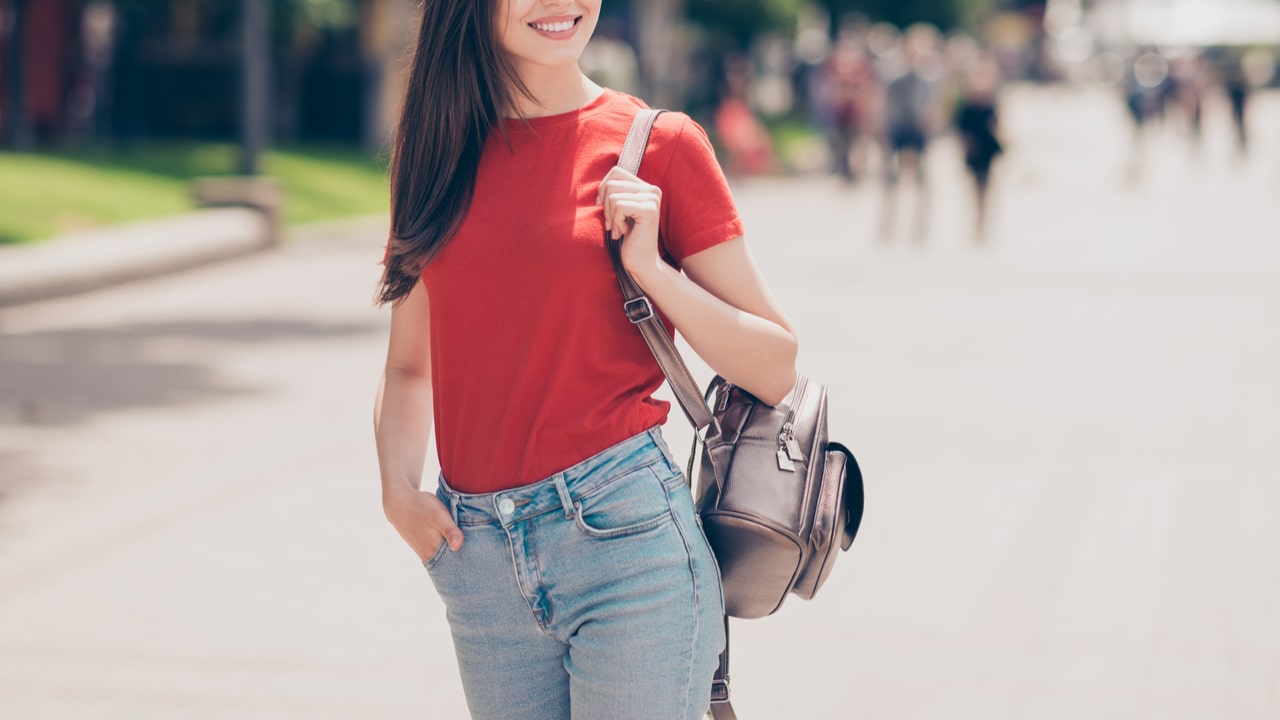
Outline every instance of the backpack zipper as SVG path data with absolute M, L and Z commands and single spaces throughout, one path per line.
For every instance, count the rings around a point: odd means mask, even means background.
M 794 462 L 804 462 L 806 458 L 794 437 L 794 421 L 797 409 L 803 400 L 808 380 L 802 375 L 799 379 L 792 395 L 792 401 L 778 437 L 779 447 L 777 454 L 780 469 L 786 471 L 794 471 Z
M 735 387 L 732 383 L 725 382 L 720 389 L 717 400 L 716 414 L 721 414 L 726 410 L 731 392 Z
M 795 472 L 794 463 L 807 460 L 794 435 L 794 421 L 797 409 L 803 400 L 809 379 L 801 375 L 792 394 L 792 401 L 778 436 L 778 449 L 777 454 L 779 469 L 788 472 Z M 717 400 L 715 413 L 721 414 L 726 410 L 734 385 L 725 381 L 720 389 Z

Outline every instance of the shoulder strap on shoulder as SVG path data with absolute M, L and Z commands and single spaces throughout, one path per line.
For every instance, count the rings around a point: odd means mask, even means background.
M 617 165 L 635 175 L 639 170 L 656 118 L 666 110 L 644 108 L 639 111 L 634 119 L 623 147 Z
M 621 242 L 613 240 L 606 233 L 605 242 L 624 297 L 623 309 L 630 320 L 640 331 L 667 378 L 673 392 L 687 417 L 698 431 L 711 425 L 713 418 L 694 379 L 651 304 L 625 268 L 621 258 Z M 620 155 L 618 166 L 634 174 L 638 172 L 656 118 L 663 110 L 641 109 L 635 118 Z

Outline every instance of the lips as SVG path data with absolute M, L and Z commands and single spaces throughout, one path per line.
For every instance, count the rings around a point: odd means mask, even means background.
M 543 35 L 554 38 L 562 38 L 571 36 L 582 19 L 582 16 L 561 16 L 563 17 L 547 18 L 528 23 L 528 26 Z

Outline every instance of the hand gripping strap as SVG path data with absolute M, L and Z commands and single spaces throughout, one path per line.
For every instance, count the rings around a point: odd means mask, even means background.
M 674 394 L 686 416 L 698 432 L 709 426 L 714 421 L 695 381 L 649 300 L 624 267 L 621 256 L 621 242 L 612 240 L 606 231 L 605 242 L 624 297 L 624 310 L 631 321 L 638 328 L 667 378 Z M 664 110 L 642 109 L 635 118 L 620 155 L 618 166 L 633 174 L 637 174 L 656 118 Z

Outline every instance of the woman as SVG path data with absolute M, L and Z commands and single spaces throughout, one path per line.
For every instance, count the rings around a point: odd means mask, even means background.
M 745 249 L 740 220 L 704 132 L 683 114 L 660 115 L 639 177 L 613 167 L 640 101 L 593 84 L 577 64 L 598 19 L 601 0 L 427 0 L 392 161 L 392 227 L 380 300 L 393 304 L 388 356 L 374 411 L 385 515 L 424 564 L 445 604 L 468 704 L 474 718 L 698 718 L 709 705 L 709 684 L 724 641 L 718 572 L 696 519 L 686 484 L 659 434 L 669 406 L 650 397 L 664 378 L 638 332 L 623 315 L 622 300 L 604 245 L 605 233 L 622 244 L 624 264 L 654 303 L 713 369 L 767 402 L 778 403 L 795 384 L 796 338 Z M 433 423 L 442 476 L 435 494 L 418 492 Z

